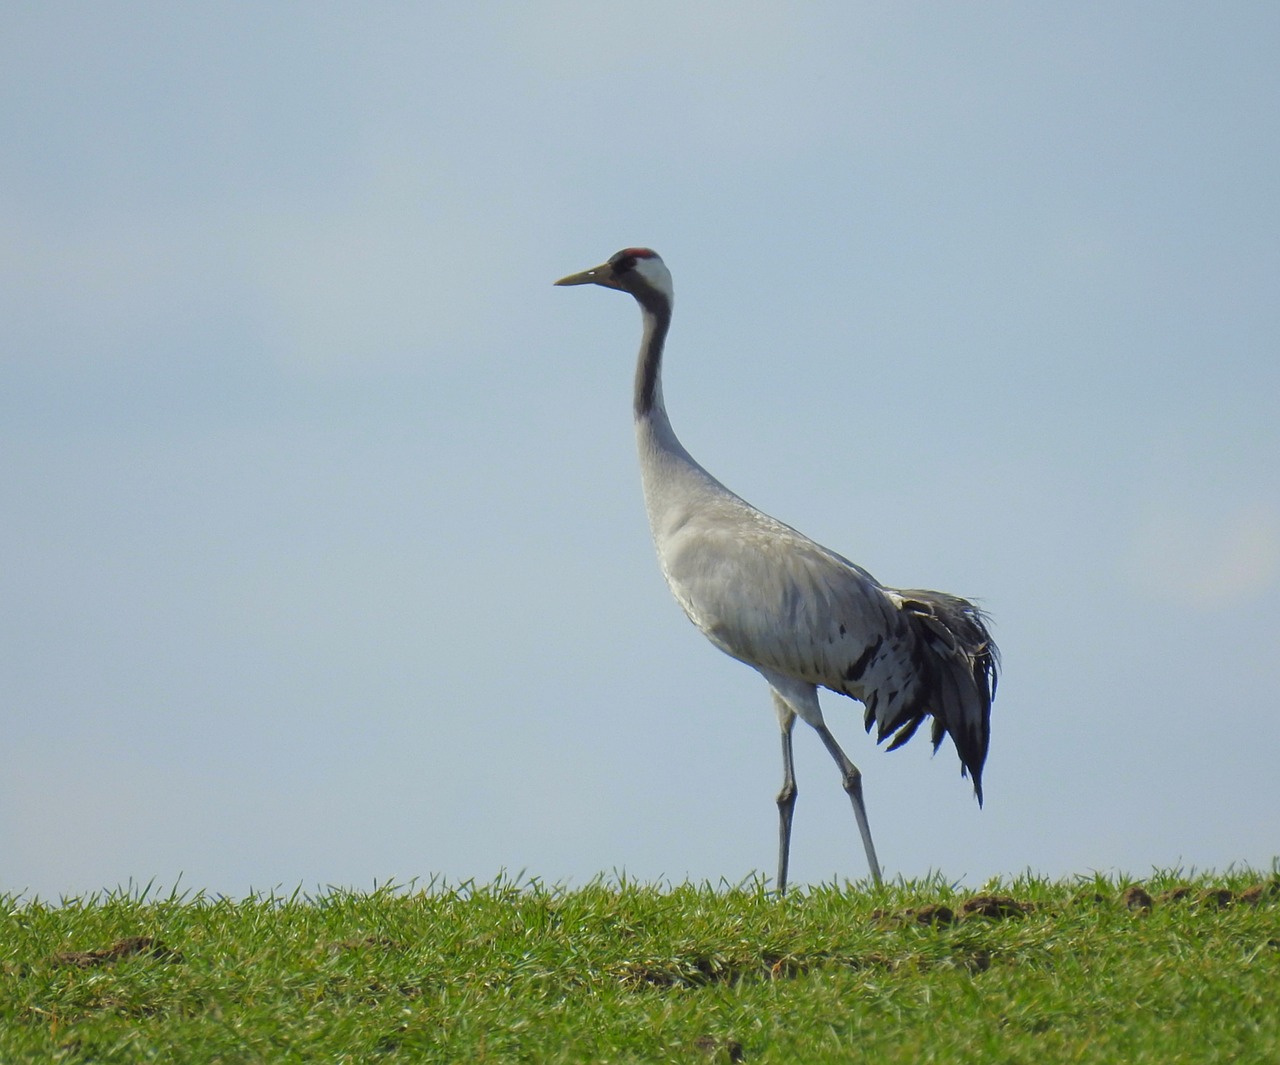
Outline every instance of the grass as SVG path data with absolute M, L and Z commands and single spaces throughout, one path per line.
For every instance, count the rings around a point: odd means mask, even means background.
M 1160 1062 L 1280 1062 L 1280 878 L 1275 870 L 1210 877 L 1160 873 L 1140 886 L 1098 878 L 1054 883 L 1028 877 L 987 885 L 977 899 L 938 879 L 867 889 L 821 887 L 778 900 L 757 884 L 737 889 L 602 882 L 571 890 L 503 880 L 493 884 L 229 899 L 122 892 L 57 904 L 4 898 L 0 939 L 0 1062 L 803 1062 Z

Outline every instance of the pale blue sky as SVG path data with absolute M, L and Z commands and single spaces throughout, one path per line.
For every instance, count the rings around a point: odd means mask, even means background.
M 631 244 L 657 247 L 673 271 L 679 296 L 666 377 L 668 408 L 689 450 L 738 493 L 894 583 L 968 594 L 989 608 L 1005 659 L 980 812 L 949 745 L 932 760 L 924 737 L 890 756 L 861 734 L 859 705 L 829 695 L 827 718 L 864 774 L 871 822 L 887 873 L 954 877 L 1269 864 L 1280 849 L 1280 344 L 1280 10 L 1262 4 L 616 4 L 567 0 L 535 5 L 325 5 L 9 4 L 0 18 L 0 416 L 0 889 L 52 898 L 152 879 L 220 892 L 518 872 L 571 883 L 619 870 L 641 879 L 738 879 L 773 868 L 780 758 L 766 686 L 688 626 L 660 581 L 641 507 L 628 395 L 640 317 L 624 296 L 550 284 Z M 852 816 L 821 743 L 800 729 L 793 878 L 809 882 L 866 875 Z

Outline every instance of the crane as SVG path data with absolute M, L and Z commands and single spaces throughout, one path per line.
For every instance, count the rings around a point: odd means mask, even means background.
M 674 308 L 672 276 L 661 258 L 648 248 L 624 248 L 599 266 L 556 280 L 559 286 L 593 284 L 630 293 L 641 307 L 643 328 L 634 381 L 634 416 L 645 504 L 662 572 L 674 597 L 695 626 L 720 650 L 757 670 L 768 684 L 781 732 L 783 783 L 778 795 L 779 841 L 776 890 L 786 892 L 792 823 L 797 793 L 791 736 L 797 716 L 814 729 L 839 768 L 843 788 L 850 800 L 874 883 L 882 880 L 864 803 L 861 774 L 826 726 L 818 697 L 819 686 L 863 702 L 865 730 L 877 727 L 877 743 L 892 735 L 891 750 L 901 747 L 930 716 L 934 751 L 949 734 L 981 806 L 981 774 L 988 750 L 990 711 L 998 680 L 999 655 L 981 610 L 966 600 L 944 592 L 884 587 L 864 569 L 748 504 L 697 463 L 677 438 L 665 409 L 661 383 L 662 358 Z

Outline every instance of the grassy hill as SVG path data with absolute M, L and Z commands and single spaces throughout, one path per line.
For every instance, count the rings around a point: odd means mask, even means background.
M 822 887 L 775 899 L 760 884 L 739 888 L 598 883 L 574 890 L 511 882 L 232 900 L 119 893 L 58 903 L 4 899 L 0 945 L 0 1062 L 779 1062 L 1125 1062 L 1280 1062 L 1280 876 L 1244 871 L 1215 877 L 1160 874 L 1141 884 L 1091 878 L 1069 883 L 1022 878 L 964 893 L 938 879 L 869 889 Z

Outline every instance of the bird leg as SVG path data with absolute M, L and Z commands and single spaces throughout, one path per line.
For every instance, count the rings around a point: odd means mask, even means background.
M 792 747 L 792 739 L 795 714 L 790 714 L 782 725 L 782 746 L 784 773 L 784 781 L 776 800 L 779 811 L 779 850 L 776 886 L 779 896 L 786 893 L 792 820 L 797 793 L 794 771 Z
M 850 798 L 870 868 L 873 881 L 877 887 L 882 883 L 880 869 L 871 835 L 862 793 L 861 772 L 845 754 L 825 724 L 821 724 L 815 727 L 823 742 L 841 770 L 843 788 Z

